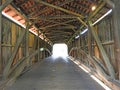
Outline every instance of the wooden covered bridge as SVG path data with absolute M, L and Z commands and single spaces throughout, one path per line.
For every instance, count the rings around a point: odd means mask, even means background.
M 0 0 L 0 90 L 120 90 L 120 9 L 120 0 Z M 51 57 L 53 45 L 57 43 L 65 43 L 68 47 L 69 56 L 65 60 L 65 62 L 63 58 L 58 58 L 56 59 Z M 89 77 L 93 76 L 109 87 L 109 89 L 105 89 L 98 84 Z M 87 73 L 82 70 L 83 69 L 87 70 Z

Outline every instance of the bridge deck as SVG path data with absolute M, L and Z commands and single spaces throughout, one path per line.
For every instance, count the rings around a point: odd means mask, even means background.
M 91 77 L 75 65 L 71 60 L 67 59 L 66 60 L 61 58 L 53 59 L 51 56 L 40 63 L 35 65 L 30 71 L 26 73 L 22 76 L 11 86 L 6 89 L 9 90 L 104 90 L 103 88 L 92 79 L 91 78 Z

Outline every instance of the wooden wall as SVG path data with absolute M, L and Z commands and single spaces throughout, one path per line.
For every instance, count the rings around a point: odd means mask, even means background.
M 2 17 L 2 35 L 1 33 L 2 41 L 1 40 L 2 51 L 1 49 L 2 54 L 1 61 L 2 59 L 1 76 L 2 74 L 3 78 L 7 78 L 11 76 L 15 76 L 13 74 L 17 75 L 16 74 L 16 73 L 18 74 L 17 77 L 19 74 L 21 73 L 19 73 L 21 67 L 25 67 L 22 69 L 24 70 L 24 68 L 30 66 L 36 62 L 40 61 L 45 58 L 51 55 L 46 51 L 44 51 L 40 52 L 40 48 L 46 48 L 51 49 L 51 46 L 42 40 L 37 36 L 36 36 L 33 34 L 29 32 L 27 38 L 27 29 L 25 29 L 18 25 L 12 22 L 4 17 Z
M 97 73 L 98 77 L 105 82 L 107 79 L 109 82 L 108 78 L 114 79 L 111 85 L 111 82 L 107 83 L 109 86 L 115 90 L 119 90 L 120 88 L 120 87 L 119 83 L 116 85 L 117 82 L 120 82 L 119 75 L 119 64 L 116 58 L 117 58 L 115 54 L 115 45 L 114 32 L 114 28 L 113 24 L 114 24 L 113 20 L 112 15 L 109 15 L 109 16 L 105 18 L 99 23 L 96 26 L 89 28 L 88 32 L 86 32 L 86 33 L 82 35 L 81 34 L 79 39 L 76 39 L 72 42 L 71 43 L 72 47 L 70 53 L 71 57 L 72 56 L 81 63 L 85 65 L 89 68 L 92 70 L 90 71 Z M 107 59 L 108 59 L 108 61 L 104 61 Z M 111 74 L 115 75 L 113 76 L 113 78 Z M 93 29 L 93 31 L 91 30 L 89 29 Z M 106 64 L 111 63 L 108 65 Z M 112 70 L 113 68 L 113 71 L 109 71 Z M 97 41 L 96 39 L 97 37 Z

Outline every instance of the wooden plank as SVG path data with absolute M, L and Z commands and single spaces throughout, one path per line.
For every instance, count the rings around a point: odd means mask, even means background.
M 105 2 L 110 6 L 112 7 L 110 8 L 114 8 L 115 7 L 114 3 L 110 0 L 102 0 Z
M 97 34 L 95 33 L 94 28 L 92 25 L 91 21 L 89 21 L 90 29 L 93 36 L 97 44 L 103 58 L 107 67 L 108 71 L 110 75 L 114 80 L 115 76 L 115 72 L 113 67 L 110 62 L 108 57 L 101 43 Z
M 26 57 L 30 56 L 29 55 L 29 22 L 26 22 L 26 27 L 27 25 L 25 32 L 26 30 L 26 39 L 25 37 L 26 41 L 25 47 L 26 51 L 25 49 L 26 53 Z M 29 58 L 27 58 L 26 63 L 28 67 L 30 63 L 29 62 Z
M 8 72 L 10 68 L 16 54 L 21 43 L 25 34 L 25 30 L 23 30 L 23 31 L 18 39 L 13 52 L 11 56 L 8 61 L 8 63 L 7 63 L 5 68 L 4 69 L 3 73 L 3 77 L 6 79 L 8 75 Z
M 60 23 L 50 25 L 43 27 L 38 28 L 40 29 L 48 28 L 52 27 L 65 24 L 72 22 L 77 20 L 78 19 L 74 19 Z
M 67 15 L 56 15 L 52 16 L 46 16 L 42 17 L 44 16 L 39 16 L 39 17 L 47 20 L 54 19 L 75 19 L 76 17 L 77 16 Z M 31 17 L 28 19 L 33 19 L 37 20 L 37 17 Z
M 65 23 L 63 23 L 57 22 L 53 20 L 49 20 L 39 17 L 38 16 L 37 20 L 34 21 L 36 22 L 40 20 L 42 20 L 53 23 L 60 25 L 59 24 L 61 25 L 65 25 L 73 28 L 77 28 L 75 26 Z M 48 26 L 42 27 L 42 25 L 40 29 L 46 29 L 44 28 Z M 49 24 L 49 26 L 50 26 L 50 25 Z
M 38 10 L 34 12 L 27 16 L 29 17 L 40 11 L 41 15 L 42 14 L 49 11 L 49 10 L 53 10 L 53 8 L 46 9 L 46 6 L 44 9 L 44 6 L 42 10 L 39 10 L 38 8 Z M 62 6 L 75 0 L 68 0 L 64 1 L 63 3 L 61 3 L 58 5 L 56 6 Z M 37 2 L 37 0 L 32 0 L 35 1 Z M 39 1 L 38 0 L 38 2 L 39 2 Z M 54 1 L 53 0 L 53 2 L 54 2 Z
M 58 10 L 63 11 L 69 14 L 71 14 L 80 18 L 78 19 L 80 20 L 82 24 L 86 26 L 85 22 L 83 20 L 81 20 L 85 17 L 83 16 L 82 15 L 75 12 L 73 12 L 71 11 L 58 6 L 47 3 L 47 2 L 37 0 L 35 1 L 39 1 L 38 2 L 50 7 L 54 8 Z
M 115 53 L 115 58 L 118 64 L 118 68 L 119 72 L 118 70 L 119 76 L 119 82 L 120 80 L 120 19 L 119 14 L 120 16 L 120 9 L 119 11 L 120 7 L 120 1 L 118 0 L 114 0 L 115 6 L 115 8 L 113 8 L 113 17 L 114 27 L 113 25 L 114 29 L 114 39 L 115 43 L 114 41 L 115 45 L 114 47 Z
M 38 50 L 38 52 L 40 48 L 40 40 L 39 36 L 40 34 L 38 29 L 38 33 L 37 40 L 38 38 L 37 42 L 38 40 L 37 44 L 38 42 L 38 48 L 37 46 Z M 38 53 L 38 62 L 40 59 L 40 53 L 39 51 Z
M 2 11 L 0 11 L 0 74 L 1 74 L 3 69 L 1 68 L 3 68 L 2 57 L 2 45 L 1 47 L 2 43 Z M 0 1 L 0 6 L 2 3 L 2 1 Z
M 100 62 L 93 59 L 90 55 L 87 54 L 85 51 L 82 50 L 80 47 L 73 47 L 71 51 L 79 50 L 79 54 L 83 55 L 80 57 L 83 60 L 84 58 L 88 58 L 89 59 L 89 61 L 86 61 L 87 63 L 90 62 L 90 64 L 92 64 L 92 66 L 94 66 L 94 68 L 96 68 L 96 71 L 97 73 L 105 77 L 104 78 L 108 79 L 108 76 L 103 68 L 104 68 L 103 65 L 101 65 Z M 94 70 L 92 69 L 93 67 L 89 69 Z M 81 63 L 82 61 L 80 61 Z M 77 55 L 75 54 L 75 55 Z M 87 60 L 87 59 L 86 59 Z M 85 62 L 85 61 L 84 61 Z M 85 63 L 84 64 L 85 64 Z
M 105 4 L 105 2 L 101 3 L 95 11 L 91 13 L 85 22 L 86 23 L 94 16 L 102 9 Z M 85 26 L 83 25 L 77 30 L 76 31 L 70 39 L 68 41 L 68 45 L 76 35 L 76 34 L 80 33 L 81 29 Z
M 82 15 L 68 10 L 60 7 L 58 6 L 53 5 L 43 1 L 37 0 L 38 2 L 50 7 L 63 11 L 70 14 L 74 15 L 83 19 L 85 17 L 83 16 Z
M 91 32 L 88 28 L 88 39 L 87 37 L 88 41 L 88 51 L 90 56 L 92 56 L 92 43 L 91 39 L 92 41 Z M 89 28 L 90 28 L 90 27 L 89 26 Z
M 6 6 L 10 4 L 13 0 L 5 0 L 7 1 L 0 6 L 0 11 L 2 11 Z
M 30 22 L 30 21 L 28 17 L 25 15 L 24 14 L 20 9 L 19 10 L 15 4 L 11 4 L 21 13 L 21 15 L 22 13 L 27 21 L 28 19 L 31 24 L 29 27 L 33 26 L 33 24 L 35 28 L 39 30 L 41 29 L 39 28 L 37 28 L 35 24 L 37 20 L 33 22 Z M 49 42 L 51 43 L 48 43 L 52 45 L 52 43 L 47 37 L 48 41 Z M 41 32 L 42 34 L 42 31 Z

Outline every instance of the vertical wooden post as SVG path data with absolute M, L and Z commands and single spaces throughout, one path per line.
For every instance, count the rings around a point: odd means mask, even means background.
M 79 49 L 76 50 L 78 51 L 76 51 L 77 53 L 77 58 L 79 58 Z M 80 48 L 79 47 L 78 43 L 79 39 L 76 41 L 77 47 L 78 48 Z
M 40 40 L 39 36 L 40 34 L 38 29 L 38 41 L 37 39 L 38 45 L 37 44 L 38 48 L 38 62 L 40 58 L 40 49 L 39 51 L 40 47 L 40 42 L 39 38 Z
M 2 64 L 3 66 L 2 61 L 2 46 L 1 48 L 2 40 L 2 11 L 0 11 L 0 73 L 2 73 L 2 69 L 3 67 Z M 0 6 L 2 4 L 2 0 L 0 0 Z
M 26 22 L 27 25 L 26 30 L 26 42 L 25 47 L 26 51 L 25 49 L 26 53 L 26 57 L 30 56 L 29 55 L 29 22 L 27 20 L 27 24 Z M 28 57 L 26 61 L 27 66 L 29 66 L 30 62 L 28 61 L 30 61 Z
M 45 39 L 44 35 L 43 37 L 44 39 L 43 38 L 44 46 L 43 44 L 44 48 L 46 48 L 46 44 L 44 40 L 46 40 Z M 43 60 L 45 57 L 45 49 L 43 52 Z
M 80 47 L 80 38 L 78 38 L 78 47 Z
M 18 39 L 12 54 L 8 61 L 8 62 L 5 67 L 3 73 L 4 79 L 6 79 L 8 75 L 9 70 L 14 59 L 20 45 L 22 41 L 25 34 L 25 30 L 24 29 L 22 33 L 21 31 L 21 34 L 19 38 Z
M 114 0 L 115 7 L 113 9 L 113 14 L 114 28 L 114 38 L 115 44 L 114 42 L 115 46 L 114 49 L 115 47 L 115 58 L 118 64 L 119 72 L 118 70 L 119 74 L 119 82 L 120 80 L 120 19 L 119 14 L 120 16 L 120 9 L 119 11 L 120 7 L 120 1 L 118 0 Z
M 2 40 L 2 10 L 9 4 L 14 0 L 6 0 L 3 4 L 2 0 L 0 0 L 0 72 L 1 74 L 3 70 L 3 66 L 2 55 L 2 46 L 1 48 Z
M 97 36 L 94 30 L 94 26 L 93 28 L 91 21 L 89 21 L 90 29 L 93 36 L 97 44 L 103 58 L 107 67 L 108 71 L 110 75 L 114 80 L 115 76 L 115 72 L 113 67 L 110 62 L 108 57 L 102 45 L 98 36 L 98 34 Z
M 80 47 L 80 38 L 78 38 L 78 47 L 79 49 Z M 77 51 L 78 55 L 78 59 L 80 57 L 79 50 L 78 48 L 78 53 Z
M 91 36 L 91 32 L 89 28 L 88 33 L 88 52 L 91 57 L 92 55 L 92 47 Z M 90 26 L 89 27 L 90 29 Z

